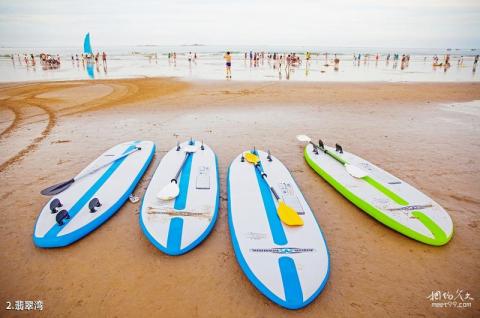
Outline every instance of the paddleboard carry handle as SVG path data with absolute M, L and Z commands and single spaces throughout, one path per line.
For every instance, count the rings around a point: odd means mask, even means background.
M 96 208 L 100 207 L 101 205 L 101 204 L 98 198 L 93 198 L 89 203 L 89 207 L 90 213 L 93 213 L 97 211 Z
M 67 210 L 62 210 L 56 214 L 56 221 L 59 226 L 65 225 L 63 221 L 66 219 L 70 219 L 70 217 Z
M 57 208 L 59 208 L 63 206 L 63 205 L 58 198 L 55 198 L 55 199 L 51 201 L 50 206 L 51 213 L 54 214 L 58 212 Z

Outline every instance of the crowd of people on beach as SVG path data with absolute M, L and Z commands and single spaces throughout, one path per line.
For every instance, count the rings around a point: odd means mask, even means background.
M 255 51 L 251 50 L 241 53 L 227 51 L 224 55 L 226 78 L 231 80 L 232 76 L 232 65 L 234 56 L 242 56 L 245 64 L 249 63 L 250 67 L 255 68 L 262 66 L 266 63 L 274 70 L 277 70 L 279 78 L 282 79 L 284 74 L 286 79 L 290 79 L 290 74 L 301 67 L 305 70 L 305 75 L 309 74 L 312 62 L 321 63 L 320 73 L 325 73 L 327 67 L 333 67 L 333 71 L 339 71 L 340 67 L 341 58 L 348 61 L 347 55 L 327 52 L 321 53 L 313 53 L 308 51 L 304 53 L 292 52 L 275 52 Z M 377 66 L 383 60 L 388 67 L 391 62 L 394 70 L 398 67 L 403 70 L 409 67 L 411 58 L 410 54 L 388 53 L 384 54 L 358 53 L 353 53 L 352 58 L 353 65 L 358 66 L 372 62 Z M 84 53 L 71 55 L 72 66 L 76 63 L 78 68 L 81 62 L 84 69 L 94 64 L 97 68 L 97 72 L 100 72 L 99 66 L 103 65 L 104 72 L 107 73 L 107 56 L 106 52 L 97 52 L 94 54 L 88 54 Z M 59 54 L 42 53 L 37 56 L 44 70 L 58 69 L 61 64 L 61 59 Z M 451 54 L 446 54 L 442 58 L 437 55 L 432 56 L 432 63 L 433 69 L 442 68 L 445 72 L 451 67 L 452 59 Z M 28 67 L 33 66 L 34 68 L 37 63 L 36 57 L 33 53 L 29 54 L 24 53 L 23 55 L 17 54 L 11 54 L 11 59 L 14 64 L 17 57 L 19 63 L 23 63 Z M 180 56 L 184 56 L 189 65 L 191 71 L 192 63 L 196 65 L 199 55 L 195 52 L 190 52 L 180 53 Z M 172 62 L 176 66 L 178 52 L 169 52 L 166 54 L 169 64 Z M 463 55 L 457 57 L 457 67 L 464 67 L 465 62 Z M 475 72 L 479 61 L 479 55 L 475 55 L 473 62 L 473 67 L 472 71 Z M 158 57 L 157 53 L 147 55 L 151 63 L 152 58 L 157 61 Z M 424 56 L 423 60 L 426 64 L 428 57 Z M 416 54 L 416 63 L 419 58 Z
M 264 64 L 265 60 L 274 69 L 278 69 L 281 79 L 282 65 L 285 70 L 287 80 L 291 71 L 305 63 L 305 72 L 307 76 L 308 74 L 311 60 L 313 55 L 317 56 L 317 61 L 323 61 L 323 67 L 328 67 L 333 66 L 334 71 L 339 71 L 340 59 L 339 54 L 333 53 L 312 53 L 307 51 L 303 54 L 294 53 L 262 52 L 249 51 L 243 53 L 243 58 L 245 62 L 250 60 L 250 67 L 257 67 Z M 352 60 L 354 65 L 359 66 L 362 62 L 367 65 L 370 61 L 374 61 L 377 67 L 380 61 L 384 60 L 387 67 L 392 62 L 392 68 L 403 70 L 409 67 L 411 58 L 411 54 L 388 53 L 382 55 L 378 53 L 374 54 L 366 53 L 353 53 Z M 451 58 L 450 54 L 446 54 L 442 60 L 436 55 L 432 57 L 432 63 L 434 70 L 438 67 L 443 67 L 445 72 L 451 65 Z M 232 69 L 232 52 L 226 52 L 224 56 L 227 78 L 231 78 Z M 472 72 L 475 72 L 479 59 L 479 55 L 475 55 L 474 59 Z M 459 67 L 463 67 L 464 63 L 464 57 L 460 56 L 457 63 Z M 424 62 L 427 62 L 427 56 L 424 56 Z M 321 69 L 320 72 L 323 73 L 326 71 Z
M 189 63 L 189 64 L 194 63 L 196 63 L 198 56 L 196 52 L 193 52 L 193 54 L 190 50 L 188 53 L 185 53 L 186 58 Z M 177 53 L 175 52 L 168 52 L 167 55 L 168 62 L 171 63 L 171 62 L 176 63 L 177 59 Z
M 79 63 L 81 59 L 82 63 L 93 63 L 98 64 L 100 60 L 100 54 L 98 51 L 96 54 L 90 53 L 83 53 L 79 55 L 75 53 L 75 57 L 72 53 L 71 57 L 72 65 L 75 61 Z M 101 55 L 102 61 L 102 62 L 105 66 L 107 63 L 107 54 L 103 51 Z
M 107 60 L 107 54 L 103 51 L 101 55 L 98 51 L 96 54 L 86 54 L 86 53 L 71 55 L 72 65 L 76 61 L 78 66 L 80 60 L 85 67 L 85 63 L 98 64 L 100 63 L 100 55 L 103 63 L 105 69 L 106 68 Z M 58 69 L 61 65 L 61 58 L 59 54 L 40 53 L 38 56 L 41 65 L 44 70 Z M 13 63 L 15 66 L 15 56 L 17 57 L 18 63 L 22 64 L 22 61 L 27 67 L 35 67 L 37 63 L 35 56 L 33 53 L 28 54 L 24 53 L 22 59 L 21 54 L 17 53 L 9 55 Z
M 59 54 L 54 55 L 46 53 L 39 53 L 38 57 L 43 69 L 56 69 L 60 67 L 61 61 Z M 10 56 L 13 64 L 15 64 L 15 55 L 17 55 L 18 63 L 22 64 L 22 59 L 24 64 L 28 67 L 35 67 L 37 64 L 35 57 L 33 53 L 28 54 L 24 53 L 22 58 L 20 54 L 12 54 Z

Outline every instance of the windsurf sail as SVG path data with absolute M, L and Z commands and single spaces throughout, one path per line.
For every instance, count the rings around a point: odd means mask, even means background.
M 88 54 L 92 54 L 92 51 L 90 41 L 90 35 L 91 34 L 87 33 L 84 40 L 84 53 Z

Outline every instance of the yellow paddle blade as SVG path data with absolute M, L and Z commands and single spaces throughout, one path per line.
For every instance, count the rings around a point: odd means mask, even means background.
M 245 154 L 244 152 L 244 157 L 247 161 L 256 165 L 260 160 L 258 156 L 250 152 L 246 152 Z
M 279 199 L 279 204 L 277 209 L 277 213 L 282 222 L 283 222 L 287 225 L 292 226 L 302 226 L 304 223 L 302 219 L 294 209 L 286 204 L 286 203 L 280 200 Z

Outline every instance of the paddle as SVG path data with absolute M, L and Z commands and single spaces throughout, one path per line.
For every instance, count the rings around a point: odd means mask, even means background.
M 267 185 L 270 189 L 278 203 L 277 213 L 281 221 L 290 226 L 300 226 L 304 224 L 302 219 L 294 209 L 286 204 L 279 196 L 273 187 L 269 183 L 267 179 L 267 175 L 260 169 L 260 158 L 256 155 L 250 152 L 244 153 L 244 158 L 250 163 L 254 164 L 255 167 L 261 175 L 263 179 Z
M 127 156 L 141 149 L 141 147 L 138 147 L 113 159 L 108 162 L 101 165 L 89 171 L 87 171 L 67 181 L 62 182 L 51 186 L 44 189 L 40 192 L 42 195 L 51 196 L 58 194 L 64 191 L 70 187 L 74 182 L 86 176 L 94 173 L 102 168 L 106 167 L 114 162 Z
M 180 191 L 177 180 L 187 161 L 187 160 L 191 154 L 197 151 L 197 147 L 194 145 L 189 145 L 185 146 L 185 156 L 183 161 L 181 165 L 174 178 L 167 185 L 163 187 L 157 195 L 158 198 L 165 201 L 174 199 L 175 198 L 179 195 Z
M 335 154 L 328 150 L 323 147 L 323 142 L 319 145 L 314 144 L 311 140 L 311 138 L 305 135 L 297 135 L 297 140 L 310 143 L 314 148 L 323 152 L 327 154 L 331 157 L 336 160 L 343 165 L 348 173 L 352 176 L 360 179 L 365 177 L 368 176 L 368 173 L 362 169 L 351 164 L 340 158 Z

